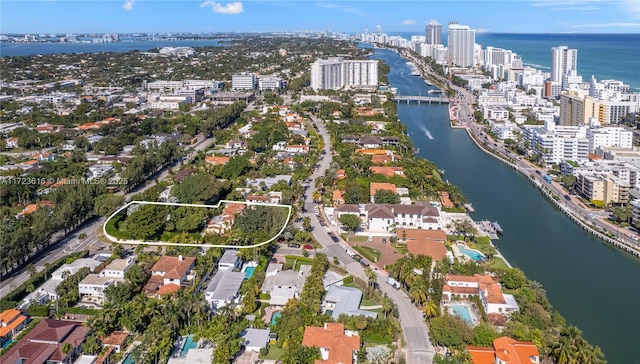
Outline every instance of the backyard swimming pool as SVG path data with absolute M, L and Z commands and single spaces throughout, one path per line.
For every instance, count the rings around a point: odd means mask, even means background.
M 271 319 L 271 325 L 275 325 L 276 323 L 277 318 L 278 318 L 282 316 L 282 312 L 281 311 L 277 311 L 273 313 Z
M 124 360 L 122 364 L 135 364 L 135 362 L 133 358 L 131 353 L 128 353 Z
M 448 306 L 451 312 L 466 321 L 469 325 L 473 326 L 473 321 L 471 317 L 471 315 L 467 306 L 461 305 L 451 305 L 449 306 Z
M 257 267 L 250 266 L 246 266 L 244 270 L 245 275 L 245 279 L 247 279 L 251 278 L 256 268 Z
M 484 259 L 485 257 L 484 255 L 477 251 L 469 249 L 463 246 L 459 245 L 458 246 L 460 252 L 466 255 L 472 259 L 476 261 L 478 261 Z
M 182 357 L 186 357 L 187 353 L 190 349 L 196 348 L 198 342 L 193 340 L 193 336 L 187 336 L 184 344 L 182 348 L 179 356 Z

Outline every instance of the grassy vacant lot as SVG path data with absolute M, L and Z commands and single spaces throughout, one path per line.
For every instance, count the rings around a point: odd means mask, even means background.
M 509 268 L 504 260 L 498 257 L 493 256 L 493 263 L 491 263 L 489 267 L 495 269 L 503 269 L 505 270 Z
M 361 246 L 353 246 L 353 247 L 357 252 L 368 260 L 372 262 L 377 262 L 380 258 L 382 253 L 378 250 L 373 248 Z

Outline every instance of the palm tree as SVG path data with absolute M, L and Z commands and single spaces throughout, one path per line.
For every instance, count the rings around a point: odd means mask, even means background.
M 573 364 L 574 349 L 567 340 L 562 340 L 552 349 L 552 354 L 555 358 L 557 364 Z
M 427 319 L 429 319 L 437 316 L 438 314 L 439 309 L 438 305 L 431 299 L 428 299 L 423 310 Z
M 382 298 L 381 302 L 382 310 L 385 316 L 385 320 L 387 317 L 388 313 L 389 313 L 393 310 L 394 304 L 392 300 L 386 295 Z
M 413 285 L 410 289 L 409 296 L 413 302 L 418 303 L 416 304 L 422 305 L 426 300 L 427 302 L 428 291 L 426 286 L 422 281 L 418 281 L 417 283 Z

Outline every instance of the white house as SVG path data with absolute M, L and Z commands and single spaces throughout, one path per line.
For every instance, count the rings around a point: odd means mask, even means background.
M 261 348 L 266 348 L 269 339 L 270 331 L 269 329 L 262 329 L 248 328 L 243 331 L 241 335 L 241 339 L 243 339 L 243 345 L 247 351 L 259 352 Z
M 507 315 L 520 310 L 513 296 L 502 292 L 500 284 L 494 281 L 492 277 L 488 275 L 481 275 L 477 274 L 473 276 L 457 275 L 449 274 L 445 276 L 445 282 L 443 289 L 442 299 L 444 303 L 451 301 L 456 296 L 462 298 L 466 298 L 470 296 L 479 296 L 487 314 L 495 313 L 503 315 Z
M 232 303 L 239 303 L 239 290 L 242 283 L 245 278 L 245 272 L 234 272 L 230 270 L 218 270 L 211 280 L 205 291 L 205 298 L 213 312 Z
M 218 262 L 218 270 L 233 270 L 239 268 L 241 263 L 241 259 L 237 257 L 238 253 L 238 250 L 232 249 L 228 249 L 227 248 Z
M 80 297 L 87 296 L 91 296 L 103 299 L 105 299 L 104 290 L 111 285 L 125 280 L 125 273 L 135 264 L 136 258 L 134 257 L 129 257 L 126 259 L 115 259 L 98 274 L 90 274 L 78 283 L 79 293 Z
M 367 317 L 377 318 L 377 313 L 372 311 L 363 310 L 359 309 L 360 304 L 362 297 L 362 292 L 357 288 L 334 285 L 330 287 L 324 300 L 323 305 L 324 310 L 332 310 L 332 317 L 337 320 L 341 314 L 345 314 L 351 316 L 363 315 Z

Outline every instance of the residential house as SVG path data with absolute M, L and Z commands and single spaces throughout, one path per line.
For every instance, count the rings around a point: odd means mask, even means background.
M 115 352 L 118 353 L 122 352 L 126 347 L 127 338 L 129 337 L 129 333 L 122 331 L 114 331 L 102 340 L 102 347 L 113 347 Z
M 317 327 L 309 326 L 305 327 L 302 344 L 303 346 L 320 348 L 322 360 L 315 360 L 315 364 L 326 363 L 336 364 L 340 363 L 349 364 L 355 363 L 356 359 L 356 353 L 360 348 L 360 338 L 357 332 L 353 331 L 346 331 L 343 324 L 337 323 L 325 323 L 324 327 Z
M 389 191 L 395 194 L 397 194 L 396 188 L 396 184 L 389 183 L 371 182 L 370 185 L 370 202 L 373 203 L 375 202 L 375 195 L 378 191 L 382 190 Z
M 286 182 L 287 185 L 291 185 L 291 181 L 292 177 L 291 175 L 277 175 L 274 177 L 258 178 L 250 179 L 246 179 L 245 183 L 247 187 L 252 188 L 268 189 L 279 182 L 282 181 Z
M 242 331 L 240 338 L 243 339 L 243 345 L 246 351 L 260 352 L 260 349 L 266 348 L 269 340 L 270 330 L 268 329 L 262 329 L 248 328 Z
M 209 221 L 206 228 L 205 233 L 212 233 L 220 235 L 223 235 L 231 228 L 235 222 L 236 215 L 243 211 L 246 205 L 242 203 L 228 203 L 224 208 L 222 214 L 214 217 Z
M 205 299 L 209 304 L 212 312 L 214 312 L 221 308 L 229 305 L 232 303 L 239 303 L 239 290 L 241 285 L 245 278 L 245 272 L 236 272 L 229 270 L 219 269 L 212 278 L 205 291 Z
M 85 340 L 89 332 L 88 328 L 80 323 L 53 319 L 43 319 L 28 333 L 4 354 L 0 358 L 0 362 L 5 363 L 22 363 L 45 364 L 70 363 L 80 354 L 82 344 Z M 62 349 L 66 344 L 70 344 L 71 350 L 67 351 Z
M 382 138 L 379 136 L 362 136 L 359 141 L 359 145 L 364 149 L 376 149 L 381 147 L 382 145 Z
M 336 171 L 336 178 L 339 179 L 343 179 L 347 178 L 346 171 L 344 169 L 340 169 Z
M 243 141 L 239 140 L 231 140 L 226 143 L 225 144 L 225 148 L 230 149 L 246 149 L 247 147 L 247 143 Z
M 435 230 L 442 229 L 443 224 L 439 209 L 424 201 L 417 201 L 414 205 L 394 204 L 338 205 L 334 213 L 338 220 L 342 214 L 351 214 L 359 216 L 363 221 L 363 227 L 366 227 L 369 231 L 378 232 L 389 232 L 396 228 L 405 228 Z
M 152 274 L 143 290 L 147 295 L 158 296 L 176 293 L 182 285 L 191 280 L 195 277 L 194 268 L 196 257 L 184 257 L 181 255 L 177 257 L 173 256 L 162 256 L 158 262 L 151 268 Z
M 55 124 L 44 123 L 44 124 L 37 125 L 35 129 L 37 133 L 44 133 L 48 134 L 55 133 L 59 132 L 63 127 L 63 125 Z
M 403 168 L 402 167 L 390 166 L 370 166 L 369 170 L 370 168 L 371 173 L 384 175 L 386 177 L 400 176 L 405 177 Z
M 26 327 L 29 320 L 28 316 L 27 316 L 20 311 L 12 308 L 3 311 L 0 315 L 0 345 L 3 345 L 8 341 L 12 339 L 16 334 Z
M 450 302 L 456 296 L 462 298 L 466 298 L 472 296 L 479 296 L 487 314 L 499 314 L 505 316 L 519 310 L 517 303 L 512 295 L 503 293 L 500 284 L 494 281 L 490 275 L 486 275 L 475 274 L 474 276 L 456 275 L 447 274 L 445 277 L 445 283 L 443 287 L 442 299 L 444 303 Z
M 53 204 L 51 201 L 47 200 L 42 200 L 35 204 L 29 204 L 25 206 L 23 210 L 16 215 L 16 219 L 19 219 L 36 212 L 38 209 L 43 208 L 53 209 Z
M 301 265 L 299 271 L 291 270 L 282 271 L 283 264 L 279 263 L 270 263 L 267 268 L 261 289 L 263 293 L 270 294 L 270 305 L 274 307 L 283 307 L 289 299 L 299 297 L 302 292 L 303 287 L 311 267 L 310 265 Z
M 219 165 L 223 165 L 227 163 L 230 159 L 230 157 L 216 156 L 207 156 L 204 161 L 211 165 L 215 166 Z
M 445 246 L 446 236 L 446 232 L 442 230 L 407 229 L 397 229 L 396 234 L 399 242 L 406 244 L 408 252 L 416 256 L 421 255 L 429 256 L 435 261 L 441 260 L 446 256 L 447 250 Z
M 331 285 L 324 299 L 323 306 L 324 311 L 331 310 L 332 312 L 332 317 L 337 320 L 341 314 L 345 314 L 351 316 L 363 315 L 367 317 L 377 318 L 377 313 L 372 311 L 363 310 L 359 309 L 362 296 L 362 292 L 357 288 L 335 285 Z
M 218 262 L 218 270 L 230 270 L 239 269 L 241 265 L 242 261 L 238 256 L 238 250 L 232 249 L 227 249 L 220 258 Z
M 105 298 L 104 290 L 113 284 L 116 284 L 125 280 L 125 273 L 136 263 L 136 258 L 132 256 L 125 259 L 115 259 L 98 274 L 90 274 L 88 275 L 78 283 L 80 298 L 87 296 L 95 297 L 101 299 Z
M 360 140 L 360 138 L 359 136 L 351 135 L 345 135 L 341 137 L 341 142 L 344 144 L 359 144 Z
M 537 364 L 541 362 L 539 352 L 536 346 L 533 342 L 526 342 L 518 341 L 506 336 L 493 339 L 493 347 L 485 347 L 467 346 L 466 350 L 470 355 L 473 364 Z
M 451 200 L 450 200 L 448 192 L 444 191 L 441 191 L 440 194 L 440 200 L 442 207 L 448 208 L 452 208 L 455 207 L 455 206 Z
M 287 145 L 285 149 L 285 151 L 290 153 L 297 154 L 307 154 L 309 151 L 309 146 L 307 145 Z
M 11 138 L 6 139 L 6 143 L 5 147 L 8 149 L 18 148 L 18 138 L 16 137 L 9 137 Z
M 31 303 L 39 304 L 43 304 L 50 301 L 56 301 L 59 297 L 56 289 L 65 278 L 76 273 L 84 267 L 88 267 L 91 272 L 102 263 L 100 261 L 89 258 L 80 258 L 71 263 L 63 265 L 52 273 L 49 279 L 34 291 L 27 295 L 18 307 L 21 310 L 27 310 Z
M 334 204 L 335 205 L 339 205 L 344 204 L 345 200 L 344 202 L 343 192 L 340 190 L 337 189 L 333 191 L 332 196 L 332 200 Z

